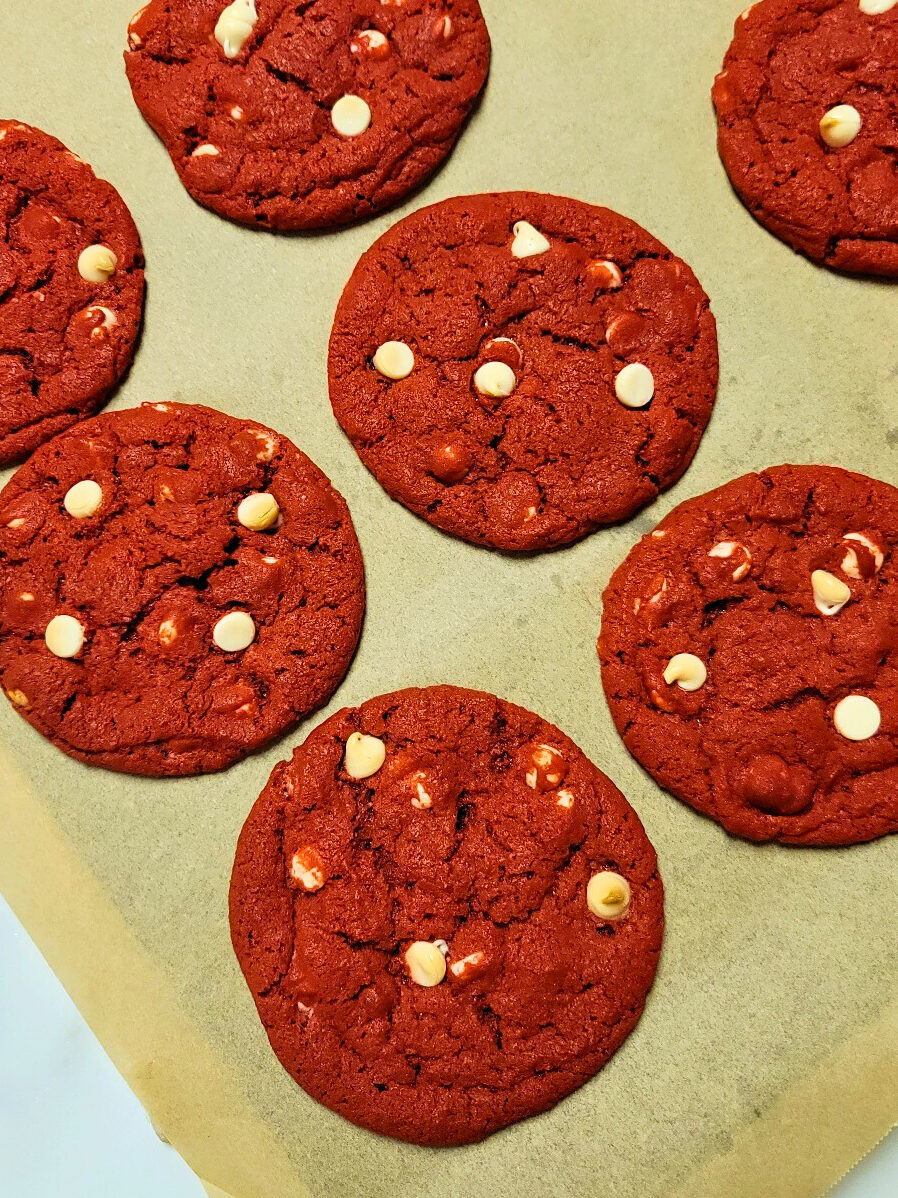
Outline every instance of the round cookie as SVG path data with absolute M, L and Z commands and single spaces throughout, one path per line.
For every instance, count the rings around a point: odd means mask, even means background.
M 663 933 L 663 892 L 654 852 L 635 813 L 613 785 L 566 736 L 538 716 L 488 694 L 445 685 L 388 694 L 328 718 L 273 773 L 242 830 L 230 887 L 232 941 L 272 1046 L 284 1067 L 317 1101 L 370 1130 L 421 1144 L 450 1145 L 476 1141 L 507 1124 L 550 1107 L 587 1080 L 606 1062 L 638 1021 L 655 972 Z
M 137 230 L 121 197 L 110 184 L 97 178 L 90 167 L 51 136 L 19 122 L 0 120 L 0 467 L 21 459 L 43 442 L 100 408 L 130 365 L 141 323 L 144 288 L 143 256 Z
M 895 110 L 898 94 L 894 65 L 898 58 L 898 2 L 886 0 L 761 0 L 743 12 L 711 94 L 718 114 L 718 149 L 735 190 L 757 220 L 792 247 L 825 265 L 848 271 L 898 277 L 898 177 L 895 170 Z
M 252 421 L 239 420 L 199 405 L 164 403 L 104 414 L 61 435 L 36 452 L 0 493 L 0 684 L 19 713 L 62 750 L 81 761 L 140 775 L 180 775 L 217 770 L 258 749 L 329 698 L 350 665 L 365 608 L 362 558 L 346 505 L 319 469 L 284 437 Z
M 303 229 L 341 224 L 366 217 L 402 199 L 426 180 L 449 154 L 487 78 L 490 55 L 489 37 L 477 0 L 316 0 L 298 5 L 292 0 L 188 0 L 151 0 L 130 22 L 125 64 L 135 101 L 168 150 L 183 185 L 194 199 L 225 217 L 257 227 Z
M 796 844 L 837 845 L 869 840 L 898 829 L 898 568 L 891 549 L 898 541 L 898 491 L 890 485 L 833 467 L 785 465 L 745 476 L 678 506 L 631 550 L 606 587 L 599 650 L 604 688 L 616 726 L 629 750 L 663 787 L 743 838 Z
M 473 542 L 508 550 L 534 550 L 570 542 L 604 524 L 624 520 L 674 482 L 688 466 L 710 415 L 718 380 L 716 329 L 706 296 L 689 267 L 636 224 L 614 212 L 577 201 L 528 191 L 455 198 L 417 211 L 389 229 L 360 259 L 341 297 L 331 335 L 329 359 L 330 396 L 335 413 L 363 461 L 391 496 L 436 526 Z

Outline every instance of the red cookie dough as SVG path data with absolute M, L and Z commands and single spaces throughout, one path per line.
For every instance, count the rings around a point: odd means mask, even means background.
M 260 0 L 178 0 L 153 0 L 130 21 L 125 64 L 135 101 L 167 149 L 184 186 L 194 199 L 227 218 L 260 228 L 303 229 L 341 224 L 366 217 L 402 199 L 426 180 L 449 154 L 487 78 L 490 55 L 489 37 L 477 0 Z M 339 133 L 331 117 L 335 104 L 344 97 L 370 115 L 370 125 Z
M 217 770 L 261 747 L 328 699 L 347 670 L 359 635 L 365 603 L 362 558 L 346 505 L 319 469 L 286 438 L 252 421 L 239 420 L 199 405 L 164 403 L 104 414 L 61 435 L 35 453 L 0 493 L 0 685 L 21 715 L 62 750 L 83 762 L 146 775 L 182 775 Z M 244 526 L 237 511 L 247 494 L 272 494 L 280 510 L 279 522 L 262 532 Z M 245 612 L 252 643 L 229 652 L 218 646 L 217 621 L 231 612 Z M 59 657 L 48 647 L 60 615 L 77 642 L 77 623 L 83 628 L 83 647 L 71 657 Z M 87 507 L 100 503 L 93 514 L 71 515 L 70 487 L 87 479 Z
M 360 259 L 341 297 L 331 335 L 329 361 L 330 396 L 335 413 L 363 461 L 391 496 L 434 525 L 470 541 L 507 550 L 534 550 L 570 542 L 602 525 L 626 519 L 679 477 L 692 459 L 712 409 L 718 374 L 716 329 L 706 296 L 689 267 L 637 225 L 614 212 L 577 201 L 528 191 L 455 198 L 417 211 L 388 230 Z M 615 394 L 622 369 L 648 367 L 654 378 L 654 395 L 647 407 L 626 407 Z M 375 353 L 383 343 L 403 342 L 415 361 L 405 378 L 386 377 L 375 365 Z M 509 395 L 482 394 L 481 369 L 489 363 L 501 382 L 515 384 Z
M 538 716 L 488 694 L 447 686 L 399 691 L 334 714 L 276 768 L 241 832 L 231 883 L 230 912 L 233 944 L 272 1046 L 284 1067 L 317 1101 L 370 1130 L 421 1144 L 448 1145 L 477 1141 L 507 1124 L 550 1107 L 590 1078 L 606 1062 L 638 1021 L 655 972 L 663 933 L 663 892 L 654 852 L 637 817 L 618 790 L 565 735 Z M 607 919 L 592 915 L 585 894 L 592 874 L 619 872 L 617 897 L 631 898 Z M 382 744 L 386 759 L 375 773 L 357 780 L 346 741 L 363 733 L 363 751 Z M 438 968 L 429 986 L 412 979 L 406 953 L 414 942 L 426 942 Z
M 144 288 L 143 257 L 139 237 L 130 213 L 116 190 L 55 138 L 19 122 L 0 120 L 0 467 L 19 460 L 49 438 L 99 409 L 130 366 L 141 323 Z M 95 244 L 111 248 L 117 260 L 113 273 L 102 282 L 89 281 L 78 271 L 82 252 Z
M 898 277 L 898 127 L 895 116 L 898 99 L 898 5 L 879 13 L 863 12 L 861 7 L 878 7 L 872 0 L 760 0 L 736 19 L 735 34 L 711 93 L 717 111 L 719 152 L 736 192 L 759 222 L 798 251 L 825 265 L 848 271 Z M 861 129 L 849 144 L 833 147 L 823 140 L 819 122 L 831 109 L 848 104 L 859 113 Z
M 599 648 L 603 683 L 613 718 L 628 749 L 662 786 L 740 837 L 793 844 L 838 845 L 868 840 L 898 830 L 898 570 L 892 548 L 898 541 L 898 491 L 888 484 L 830 466 L 782 466 L 745 476 L 678 506 L 633 548 L 606 588 Z M 664 677 L 672 657 L 691 653 L 707 671 L 705 683 L 690 691 Z M 852 707 L 873 718 L 864 729 Z M 850 740 L 838 727 L 864 737 Z

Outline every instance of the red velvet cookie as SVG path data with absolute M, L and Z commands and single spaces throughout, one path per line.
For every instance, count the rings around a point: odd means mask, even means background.
M 336 225 L 363 218 L 405 197 L 431 175 L 450 152 L 487 78 L 491 45 L 477 0 L 257 0 L 178 0 L 153 0 L 131 20 L 125 63 L 134 98 L 149 124 L 163 140 L 185 188 L 195 200 L 230 219 L 259 227 L 297 229 Z
M 47 439 L 100 408 L 130 365 L 141 322 L 144 288 L 143 258 L 138 234 L 128 209 L 112 185 L 96 177 L 91 168 L 53 137 L 19 122 L 0 121 L 0 467 L 22 458 Z
M 898 3 L 894 0 L 759 0 L 736 20 L 735 34 L 711 93 L 718 115 L 718 149 L 732 183 L 743 202 L 763 225 L 798 251 L 826 265 L 849 271 L 898 276 L 898 173 L 895 168 L 898 140 L 895 113 L 898 102 Z
M 53 743 L 78 760 L 141 775 L 182 775 L 220 769 L 265 744 L 329 698 L 350 664 L 365 608 L 362 557 L 345 503 L 318 468 L 284 437 L 252 421 L 239 420 L 199 405 L 164 403 L 104 414 L 58 437 L 35 453 L 0 493 L 0 683 L 17 710 Z
M 548 1108 L 589 1079 L 606 1062 L 638 1021 L 655 972 L 663 933 L 663 892 L 654 852 L 635 813 L 613 785 L 567 737 L 537 715 L 482 692 L 440 686 L 396 692 L 334 714 L 276 768 L 241 832 L 231 883 L 230 912 L 233 944 L 272 1046 L 284 1067 L 318 1101 L 363 1127 L 404 1140 L 439 1146 L 476 1141 L 512 1122 Z
M 508 550 L 533 550 L 570 542 L 604 524 L 626 519 L 684 473 L 711 414 L 718 372 L 715 323 L 705 294 L 689 267 L 633 222 L 606 209 L 563 198 L 526 191 L 455 198 L 417 211 L 388 230 L 360 259 L 340 299 L 330 340 L 329 381 L 334 412 L 364 462 L 391 496 L 439 528 L 471 541 Z
M 615 723 L 628 749 L 662 786 L 741 837 L 797 844 L 834 845 L 865 841 L 898 829 L 898 570 L 892 551 L 898 540 L 898 489 L 835 467 L 785 465 L 743 477 L 677 507 L 632 549 L 607 586 L 599 646 L 603 683 Z

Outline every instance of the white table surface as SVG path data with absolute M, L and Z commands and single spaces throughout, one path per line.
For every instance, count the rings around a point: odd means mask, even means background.
M 157 1137 L 144 1111 L 5 902 L 0 897 L 0 1194 L 19 1198 L 205 1198 L 201 1185 L 176 1152 Z M 833 1198 L 895 1198 L 898 1193 L 898 1129 L 831 1192 Z

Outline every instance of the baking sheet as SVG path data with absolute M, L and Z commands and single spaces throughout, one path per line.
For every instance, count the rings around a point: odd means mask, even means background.
M 732 194 L 716 155 L 709 92 L 741 0 L 482 0 L 495 50 L 486 96 L 449 163 L 424 191 L 395 213 L 331 235 L 280 237 L 232 226 L 192 204 L 132 103 L 120 59 L 133 0 L 2 0 L 0 111 L 53 132 L 121 190 L 145 241 L 149 291 L 146 328 L 133 370 L 112 407 L 165 398 L 203 402 L 269 423 L 295 440 L 328 473 L 349 502 L 365 556 L 370 602 L 359 654 L 327 712 L 399 686 L 445 681 L 494 691 L 559 723 L 631 798 L 657 848 L 667 889 L 668 934 L 657 982 L 640 1025 L 602 1074 L 550 1113 L 506 1130 L 478 1146 L 440 1151 L 404 1145 L 357 1130 L 304 1096 L 274 1059 L 229 946 L 225 894 L 237 832 L 272 767 L 319 717 L 269 750 L 213 778 L 149 781 L 83 767 L 61 755 L 3 705 L 0 709 L 0 886 L 163 1133 L 219 1198 L 441 1198 L 466 1192 L 508 1198 L 532 1191 L 562 1198 L 778 1198 L 820 1194 L 898 1119 L 898 837 L 845 850 L 807 851 L 739 843 L 659 790 L 622 749 L 602 698 L 594 649 L 602 587 L 631 544 L 677 502 L 768 463 L 826 461 L 893 480 L 898 442 L 898 361 L 894 284 L 840 277 L 806 264 L 755 224 Z M 452 194 L 503 188 L 539 188 L 609 205 L 636 219 L 691 263 L 710 295 L 719 324 L 722 369 L 718 406 L 693 466 L 676 487 L 634 520 L 558 552 L 520 559 L 474 548 L 440 534 L 390 501 L 362 467 L 331 416 L 324 377 L 327 334 L 338 295 L 359 254 L 402 212 Z

